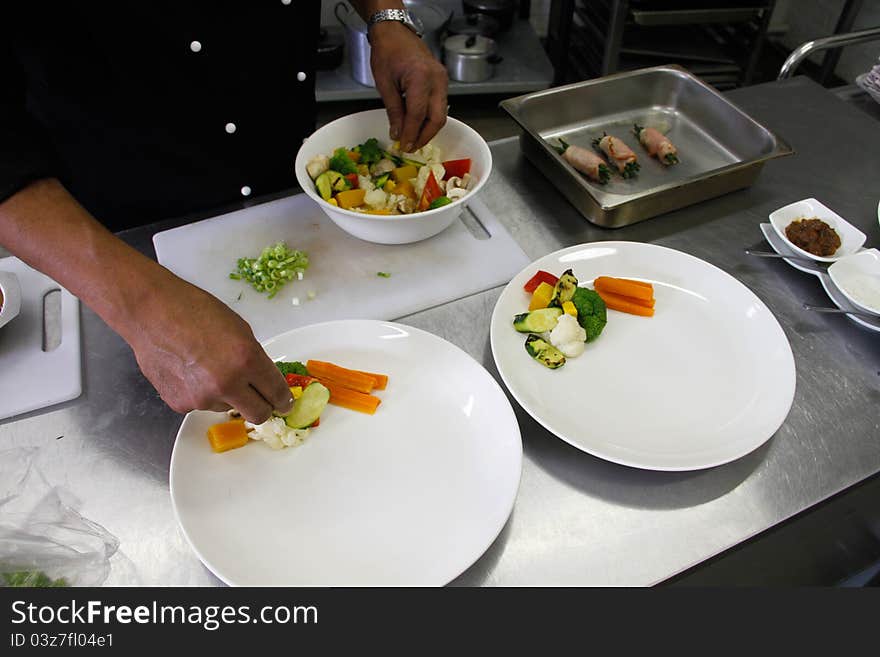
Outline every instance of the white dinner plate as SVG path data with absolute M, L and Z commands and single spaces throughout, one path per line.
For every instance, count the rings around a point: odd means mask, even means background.
M 190 412 L 181 425 L 171 459 L 170 486 L 174 510 L 184 533 L 203 563 L 222 580 L 231 585 L 306 586 L 377 586 L 444 585 L 456 577 L 481 556 L 499 534 L 512 510 L 521 475 L 522 447 L 518 423 L 504 391 L 482 366 L 459 348 L 428 332 L 395 323 L 354 319 L 304 326 L 267 341 L 263 346 L 273 360 L 327 360 L 350 368 L 389 374 L 388 389 L 374 393 L 383 400 L 373 416 L 329 405 L 304 445 L 275 451 L 259 441 L 224 453 L 213 453 L 206 437 L 208 426 L 225 418 L 224 413 Z
M 730 462 L 756 449 L 776 432 L 789 413 L 795 390 L 795 367 L 790 345 L 781 327 L 766 305 L 741 283 L 718 268 L 688 254 L 660 246 L 628 242 L 597 242 L 563 249 L 539 259 L 518 274 L 503 291 L 493 312 L 490 334 L 493 355 L 503 380 L 520 405 L 549 431 L 583 451 L 620 464 L 654 470 L 695 470 Z M 524 348 L 526 335 L 513 330 L 512 317 L 526 310 L 529 299 L 522 286 L 539 268 L 557 275 L 570 268 L 583 286 L 601 275 L 634 278 L 654 283 L 656 304 L 654 317 L 647 318 L 609 310 L 607 324 L 599 338 L 587 345 L 585 353 L 552 371 L 530 358 Z

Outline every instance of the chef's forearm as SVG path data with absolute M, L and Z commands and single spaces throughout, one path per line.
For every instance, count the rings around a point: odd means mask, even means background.
M 125 339 L 136 330 L 139 320 L 153 295 L 173 278 L 172 274 L 116 237 L 91 216 L 66 190 L 56 179 L 46 179 L 34 182 L 0 204 L 0 244 L 29 265 L 54 279 L 88 305 Z

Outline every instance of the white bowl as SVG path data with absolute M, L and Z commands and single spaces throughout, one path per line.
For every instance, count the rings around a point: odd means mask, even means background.
M 776 232 L 782 240 L 799 255 L 821 262 L 832 262 L 856 252 L 861 248 L 866 239 L 866 235 L 822 203 L 815 199 L 809 198 L 788 205 L 778 209 L 769 215 L 770 222 Z M 836 231 L 841 240 L 841 244 L 833 256 L 824 257 L 815 255 L 800 248 L 791 242 L 785 234 L 786 227 L 793 221 L 799 218 L 815 218 L 823 221 Z
M 828 273 L 832 281 L 851 303 L 866 311 L 880 315 L 880 251 L 872 247 L 834 262 L 828 269 Z
M 19 314 L 21 302 L 21 291 L 19 282 L 17 276 L 11 272 L 0 271 L 0 293 L 2 293 L 2 305 L 0 305 L 0 327 L 6 324 Z
M 315 201 L 333 222 L 343 230 L 365 241 L 386 244 L 400 244 L 416 242 L 437 235 L 455 221 L 468 201 L 480 191 L 491 173 L 492 159 L 488 144 L 474 129 L 449 116 L 445 125 L 432 141 L 441 149 L 444 160 L 472 158 L 471 174 L 477 179 L 466 196 L 440 208 L 406 215 L 372 215 L 339 208 L 324 201 L 317 192 L 313 181 L 306 171 L 306 165 L 311 158 L 318 154 L 330 155 L 339 147 L 351 148 L 374 136 L 385 146 L 390 145 L 388 120 L 384 109 L 376 109 L 352 114 L 338 119 L 318 129 L 304 143 L 298 151 L 295 163 L 297 181 L 306 194 Z

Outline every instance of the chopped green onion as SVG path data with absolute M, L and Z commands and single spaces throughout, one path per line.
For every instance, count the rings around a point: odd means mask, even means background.
M 245 280 L 257 291 L 261 293 L 266 292 L 269 298 L 273 298 L 284 285 L 296 277 L 301 280 L 302 274 L 307 268 L 310 260 L 305 252 L 291 249 L 282 241 L 263 249 L 262 253 L 256 258 L 238 258 L 236 270 L 230 273 L 229 277 L 234 280 Z
M 379 271 L 381 272 L 377 272 L 377 276 L 385 278 L 388 278 L 392 275 L 388 272 L 383 272 Z

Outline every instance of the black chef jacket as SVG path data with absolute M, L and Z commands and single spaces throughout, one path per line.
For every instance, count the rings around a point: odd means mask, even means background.
M 258 195 L 296 186 L 293 163 L 301 142 L 314 128 L 314 63 L 319 27 L 320 3 L 316 0 L 151 0 L 147 2 L 5 2 L 0 17 L 5 33 L 0 49 L 0 202 L 35 179 L 54 175 L 97 218 L 114 230 L 227 204 L 250 194 Z M 7 5 L 26 5 L 12 11 Z

